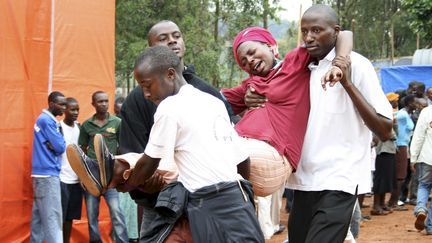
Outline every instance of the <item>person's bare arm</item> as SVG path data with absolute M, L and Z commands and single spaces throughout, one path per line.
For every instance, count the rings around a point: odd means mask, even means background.
M 349 61 L 349 57 L 351 52 L 353 48 L 353 33 L 350 31 L 340 31 L 337 38 L 336 45 L 336 57 L 340 56 L 345 58 Z M 321 80 L 321 84 L 324 90 L 326 90 L 326 84 L 329 83 L 329 86 L 332 87 L 341 80 L 343 74 L 342 72 L 342 68 L 346 69 L 348 66 L 341 67 L 337 66 L 340 65 L 350 65 L 350 62 L 346 63 L 340 63 L 336 65 L 334 61 L 332 68 L 323 76 Z
M 143 154 L 143 156 L 139 159 L 127 180 L 127 183 L 132 186 L 138 186 L 144 184 L 154 173 L 159 165 L 160 159 L 161 158 L 152 158 L 145 154 Z
M 377 113 L 373 107 L 368 103 L 364 97 L 360 92 L 354 85 L 351 80 L 351 71 L 350 60 L 346 57 L 338 56 L 333 61 L 334 65 L 340 67 L 343 72 L 343 75 L 340 82 L 350 97 L 353 103 L 367 127 L 375 134 L 376 134 L 381 141 L 385 141 L 391 139 L 392 120 L 385 117 Z
M 336 45 L 336 55 L 339 56 L 345 57 L 349 57 L 353 48 L 353 33 L 350 31 L 340 31 L 337 38 Z

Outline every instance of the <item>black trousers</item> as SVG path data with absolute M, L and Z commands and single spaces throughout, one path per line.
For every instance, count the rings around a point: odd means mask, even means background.
M 245 180 L 241 182 L 242 189 L 237 182 L 224 182 L 209 186 L 204 187 L 189 195 L 189 200 L 187 208 L 187 212 L 193 241 L 200 243 L 238 243 L 242 242 L 247 243 L 265 243 L 264 237 L 255 214 L 255 209 L 253 203 L 253 194 L 251 184 Z
M 340 191 L 299 191 L 295 190 L 293 206 L 289 216 L 288 229 L 289 243 L 342 243 L 347 234 L 356 199 L 356 195 L 354 195 Z

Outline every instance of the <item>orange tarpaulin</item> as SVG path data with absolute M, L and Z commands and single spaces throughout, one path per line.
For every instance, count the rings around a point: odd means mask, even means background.
M 0 0 L 0 109 L 1 113 L 0 122 L 0 242 L 25 242 L 29 240 L 32 199 L 31 166 L 31 155 L 33 135 L 33 124 L 43 108 L 47 108 L 47 97 L 50 91 L 58 90 L 79 100 L 81 109 L 78 121 L 82 122 L 95 112 L 91 104 L 91 94 L 98 90 L 106 91 L 113 103 L 115 86 L 114 72 L 115 0 L 61 0 Z M 74 222 L 72 236 L 74 242 L 88 242 L 87 222 L 84 214 L 81 221 Z M 109 241 L 110 221 L 106 205 L 102 202 L 100 221 L 104 242 Z

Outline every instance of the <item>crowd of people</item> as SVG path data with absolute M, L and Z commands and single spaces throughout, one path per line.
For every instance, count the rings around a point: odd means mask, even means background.
M 387 93 L 387 98 L 393 109 L 393 126 L 392 137 L 390 140 L 384 141 L 374 138 L 372 142 L 372 149 L 376 151 L 376 158 L 373 159 L 375 169 L 373 175 L 373 204 L 370 214 L 377 216 L 385 216 L 390 214 L 394 211 L 409 211 L 404 205 L 409 204 L 416 206 L 414 210 L 415 220 L 414 227 L 420 231 L 426 229 L 426 234 L 432 235 L 432 224 L 431 217 L 427 217 L 429 212 L 427 205 L 431 188 L 432 175 L 429 171 L 432 163 L 432 157 L 430 153 L 430 134 L 428 134 L 429 129 L 432 129 L 431 118 L 427 115 L 431 107 L 430 106 L 432 99 L 432 87 L 426 92 L 425 84 L 419 81 L 411 81 L 408 85 L 407 89 L 398 90 L 394 92 Z M 386 203 L 386 193 L 391 193 Z M 429 218 L 427 222 L 425 218 Z
M 184 65 L 185 44 L 179 27 L 172 21 L 164 20 L 153 25 L 148 32 L 148 48 L 136 58 L 133 75 L 139 85 L 124 99 L 116 99 L 115 106 L 116 116 L 108 113 L 108 94 L 98 90 L 90 97 L 96 113 L 80 125 L 77 121 L 79 110 L 78 101 L 55 91 L 48 96 L 48 107 L 37 120 L 34 129 L 32 176 L 34 197 L 31 228 L 31 242 L 69 242 L 72 220 L 80 219 L 82 199 L 84 194 L 88 219 L 90 242 L 101 242 L 98 224 L 100 196 L 104 197 L 110 209 L 113 239 L 117 242 L 262 242 L 285 229 L 279 218 L 284 187 L 289 188 L 289 213 L 288 242 L 342 242 L 351 236 L 357 218 L 353 216 L 362 202 L 361 195 L 370 192 L 372 133 L 378 154 L 373 190 L 375 198 L 371 215 L 384 215 L 398 207 L 398 199 L 404 195 L 406 188 L 410 131 L 415 125 L 411 117 L 417 116 L 418 121 L 411 148 L 411 163 L 416 162 L 417 172 L 410 177 L 419 179 L 415 225 L 419 230 L 424 229 L 427 210 L 424 197 L 431 184 L 423 179 L 431 170 L 423 160 L 430 152 L 423 152 L 423 143 L 430 142 L 425 135 L 428 127 L 426 114 L 418 116 L 418 103 L 427 103 L 428 99 L 422 100 L 421 83 L 414 81 L 406 93 L 414 93 L 417 97 L 383 93 L 374 69 L 369 60 L 352 50 L 352 33 L 341 30 L 335 11 L 326 5 L 314 5 L 305 12 L 300 23 L 304 45 L 289 52 L 280 60 L 275 39 L 267 30 L 257 27 L 247 28 L 238 33 L 233 42 L 234 57 L 238 64 L 250 76 L 237 87 L 218 90 L 196 75 L 193 65 Z M 406 108 L 392 111 L 391 104 L 403 100 Z M 389 203 L 383 203 L 387 192 L 393 193 Z M 137 221 L 137 204 L 140 209 L 140 228 Z M 64 113 L 64 120 L 59 123 L 56 118 Z M 419 126 L 425 131 L 417 132 Z
M 119 131 L 121 119 L 114 115 L 108 113 L 108 93 L 101 91 L 94 92 L 91 98 L 95 111 L 94 115 L 81 124 L 77 122 L 79 111 L 79 102 L 73 97 L 66 98 L 61 92 L 55 91 L 48 96 L 48 106 L 38 118 L 35 125 L 32 164 L 32 172 L 34 196 L 31 229 L 31 242 L 40 242 L 44 239 L 48 242 L 69 242 L 73 221 L 81 218 L 83 196 L 85 198 L 90 240 L 92 242 L 101 242 L 101 238 L 98 225 L 100 196 L 104 197 L 109 208 L 113 229 L 114 239 L 119 242 L 127 242 L 138 238 L 138 233 L 136 204 L 132 200 L 128 194 L 120 193 L 113 189 L 108 190 L 100 195 L 94 196 L 88 192 L 88 188 L 81 189 L 83 184 L 71 167 L 65 152 L 66 146 L 70 144 L 79 144 L 88 156 L 96 158 L 93 143 L 94 134 L 103 134 L 110 147 L 112 153 L 117 153 Z M 57 122 L 56 116 L 60 116 L 64 113 L 63 121 Z M 115 106 L 121 104 L 121 99 L 116 99 Z

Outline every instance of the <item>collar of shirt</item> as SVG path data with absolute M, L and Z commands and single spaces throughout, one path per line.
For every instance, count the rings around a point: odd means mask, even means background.
M 336 52 L 334 47 L 323 59 L 319 61 L 318 65 L 313 62 L 311 62 L 308 66 L 309 70 L 311 71 L 315 70 L 319 66 L 321 62 L 332 62 L 336 55 Z
M 59 124 L 59 123 L 56 118 L 49 110 L 45 109 L 43 109 L 42 112 L 46 114 L 50 117 L 55 121 L 58 126 Z
M 107 111 L 106 118 L 107 122 L 108 122 L 114 119 L 112 115 L 108 112 Z M 91 122 L 94 123 L 95 118 L 96 114 L 94 114 L 91 118 Z

